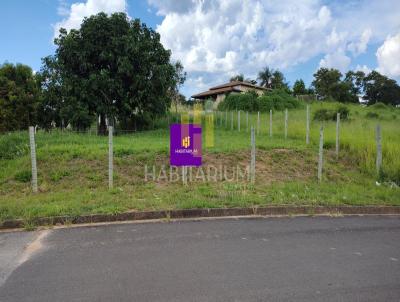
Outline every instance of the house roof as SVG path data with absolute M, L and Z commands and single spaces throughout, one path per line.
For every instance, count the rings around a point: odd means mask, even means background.
M 247 82 L 237 81 L 233 81 L 228 83 L 227 83 L 213 87 L 212 87 L 207 91 L 192 95 L 192 98 L 203 99 L 212 96 L 224 93 L 233 92 L 242 92 L 242 90 L 236 87 L 239 86 L 244 86 L 256 89 L 266 90 L 270 90 L 271 89 L 267 88 L 249 83 Z
M 241 92 L 241 90 L 232 86 L 233 87 L 223 87 L 216 89 L 214 89 L 199 93 L 192 96 L 192 98 L 196 98 L 200 99 L 224 93 L 231 92 Z
M 257 89 L 268 90 L 268 88 L 252 84 L 248 82 L 237 81 L 233 81 L 224 84 L 209 88 L 211 89 L 209 90 L 214 90 L 219 89 L 225 87 L 231 87 L 240 85 L 243 86 L 251 87 Z

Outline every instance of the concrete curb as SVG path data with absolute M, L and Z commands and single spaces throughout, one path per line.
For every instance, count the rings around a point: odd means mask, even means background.
M 165 210 L 155 211 L 145 211 L 141 212 L 133 211 L 115 214 L 103 214 L 83 215 L 75 217 L 69 216 L 46 217 L 34 219 L 30 222 L 37 226 L 67 225 L 72 224 L 83 224 L 108 222 L 129 221 L 167 219 L 196 218 L 207 217 L 251 216 L 280 216 L 303 215 L 396 215 L 400 215 L 400 206 L 269 206 L 267 207 L 241 208 L 222 208 L 190 209 Z M 0 229 L 10 229 L 23 228 L 25 224 L 24 220 L 19 219 L 7 220 L 0 224 Z

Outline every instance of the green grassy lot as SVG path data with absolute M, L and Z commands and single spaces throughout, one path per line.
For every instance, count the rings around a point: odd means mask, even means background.
M 137 210 L 216 207 L 257 206 L 291 204 L 306 205 L 400 205 L 400 190 L 397 186 L 400 182 L 400 109 L 388 108 L 366 108 L 350 105 L 350 120 L 341 123 L 341 153 L 338 161 L 334 155 L 335 141 L 335 121 L 324 122 L 325 132 L 325 159 L 323 182 L 317 183 L 317 154 L 320 122 L 311 121 L 311 145 L 305 145 L 305 108 L 289 111 L 288 140 L 283 139 L 284 125 L 282 112 L 273 113 L 273 139 L 269 137 L 269 114 L 261 113 L 261 132 L 256 138 L 257 151 L 256 183 L 252 185 L 245 181 L 202 181 L 195 177 L 199 170 L 193 169 L 193 181 L 186 186 L 180 181 L 144 181 L 145 165 L 156 165 L 157 176 L 162 164 L 169 168 L 169 136 L 167 128 L 156 130 L 114 136 L 114 160 L 115 166 L 114 189 L 108 191 L 107 176 L 108 138 L 91 135 L 87 133 L 55 132 L 49 133 L 39 132 L 36 136 L 39 179 L 39 193 L 32 194 L 30 184 L 30 165 L 28 132 L 0 135 L 0 221 L 12 218 L 24 218 L 27 222 L 37 217 L 61 215 L 76 215 L 92 213 L 116 213 L 128 210 Z M 223 112 L 215 120 L 215 147 L 203 149 L 203 167 L 220 165 L 229 167 L 246 166 L 250 160 L 250 135 L 247 130 L 245 113 L 241 114 L 241 131 L 237 132 L 237 112 L 234 116 L 234 131 L 230 131 L 230 120 L 226 130 Z M 375 170 L 375 125 L 381 123 L 383 140 L 383 169 L 379 176 Z M 313 103 L 311 109 L 312 113 L 321 108 L 335 109 L 339 104 L 331 103 Z M 249 125 L 256 125 L 257 115 L 251 113 Z M 378 113 L 378 118 L 367 118 L 368 112 Z

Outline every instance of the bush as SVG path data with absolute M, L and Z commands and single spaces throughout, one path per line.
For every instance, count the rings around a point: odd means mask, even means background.
M 219 111 L 220 110 L 233 110 L 254 111 L 258 111 L 259 109 L 259 105 L 257 100 L 258 96 L 254 91 L 250 91 L 242 94 L 240 93 L 232 93 L 227 96 L 218 106 Z
M 50 174 L 50 179 L 54 182 L 56 182 L 67 176 L 69 176 L 72 174 L 69 171 L 65 170 L 57 170 L 59 171 L 55 171 Z
M 6 134 L 0 136 L 0 159 L 11 159 L 27 154 L 29 151 L 29 138 L 27 133 L 19 132 L 12 133 Z
M 25 183 L 30 181 L 32 176 L 30 170 L 22 170 L 24 171 L 17 172 L 14 177 L 15 180 L 21 182 Z
M 379 114 L 375 112 L 369 112 L 366 114 L 366 118 L 375 119 L 379 118 Z
M 218 106 L 218 110 L 239 110 L 253 112 L 259 111 L 264 112 L 268 112 L 269 110 L 280 111 L 287 109 L 291 109 L 298 108 L 302 107 L 302 103 L 298 100 L 293 97 L 283 90 L 273 90 L 272 92 L 268 92 L 261 96 L 259 96 L 253 91 L 248 92 L 241 94 L 231 94 L 226 97 Z
M 368 107 L 371 107 L 369 108 L 380 109 L 388 109 L 388 106 L 385 104 L 381 102 L 378 102 L 374 104 Z
M 336 113 L 340 113 L 340 119 L 343 120 L 348 120 L 350 115 L 350 110 L 345 106 L 340 106 L 337 110 L 333 119 L 336 120 Z
M 326 110 L 328 109 L 317 109 L 319 110 L 315 111 L 313 118 L 315 120 L 322 121 L 331 120 L 332 118 L 332 111 Z
M 336 121 L 337 115 L 337 113 L 340 113 L 340 119 L 343 120 L 348 120 L 349 118 L 350 112 L 348 108 L 344 106 L 341 106 L 336 109 L 337 110 L 320 109 L 315 112 L 313 118 L 314 120 L 323 121 L 332 121 L 330 120 Z

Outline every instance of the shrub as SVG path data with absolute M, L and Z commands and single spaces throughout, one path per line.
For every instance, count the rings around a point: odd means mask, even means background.
M 337 113 L 340 113 L 340 119 L 343 120 L 348 120 L 349 118 L 350 113 L 349 109 L 345 106 L 341 106 L 336 109 L 337 110 L 320 109 L 315 112 L 313 118 L 314 120 L 323 121 L 328 121 L 332 120 L 335 121 L 337 117 Z
M 330 111 L 326 109 L 317 109 L 319 110 L 315 111 L 313 118 L 315 120 L 321 121 L 332 120 L 332 111 Z
M 28 135 L 21 132 L 16 132 L 14 133 L 0 135 L 0 159 L 11 159 L 27 154 L 29 151 L 29 139 Z
M 25 183 L 30 181 L 31 179 L 31 171 L 29 170 L 22 170 L 24 171 L 20 171 L 15 174 L 14 179 L 17 181 Z
M 57 170 L 59 171 L 55 171 L 50 174 L 50 179 L 54 182 L 56 182 L 67 176 L 71 175 L 71 173 L 69 171 L 65 170 Z
M 250 91 L 242 94 L 236 93 L 232 93 L 227 96 L 218 106 L 219 111 L 220 110 L 233 110 L 254 111 L 258 111 L 259 109 L 259 104 L 257 99 L 257 95 L 254 91 Z
M 370 106 L 370 108 L 379 109 L 387 109 L 388 107 L 387 105 L 381 102 L 378 102 Z
M 375 119 L 379 118 L 379 114 L 375 112 L 369 112 L 366 114 L 366 118 Z
M 340 113 L 340 119 L 343 120 L 348 120 L 348 119 L 350 115 L 350 110 L 345 106 L 340 106 L 337 110 L 333 118 L 335 121 L 336 119 L 336 113 Z
M 261 96 L 259 96 L 253 91 L 248 92 L 241 94 L 231 94 L 226 97 L 218 106 L 218 110 L 240 110 L 253 112 L 257 111 L 266 112 L 270 110 L 283 111 L 281 110 L 288 109 L 298 108 L 302 107 L 302 103 L 298 100 L 293 97 L 283 90 L 277 90 L 279 89 L 271 91 L 273 92 L 268 92 Z

